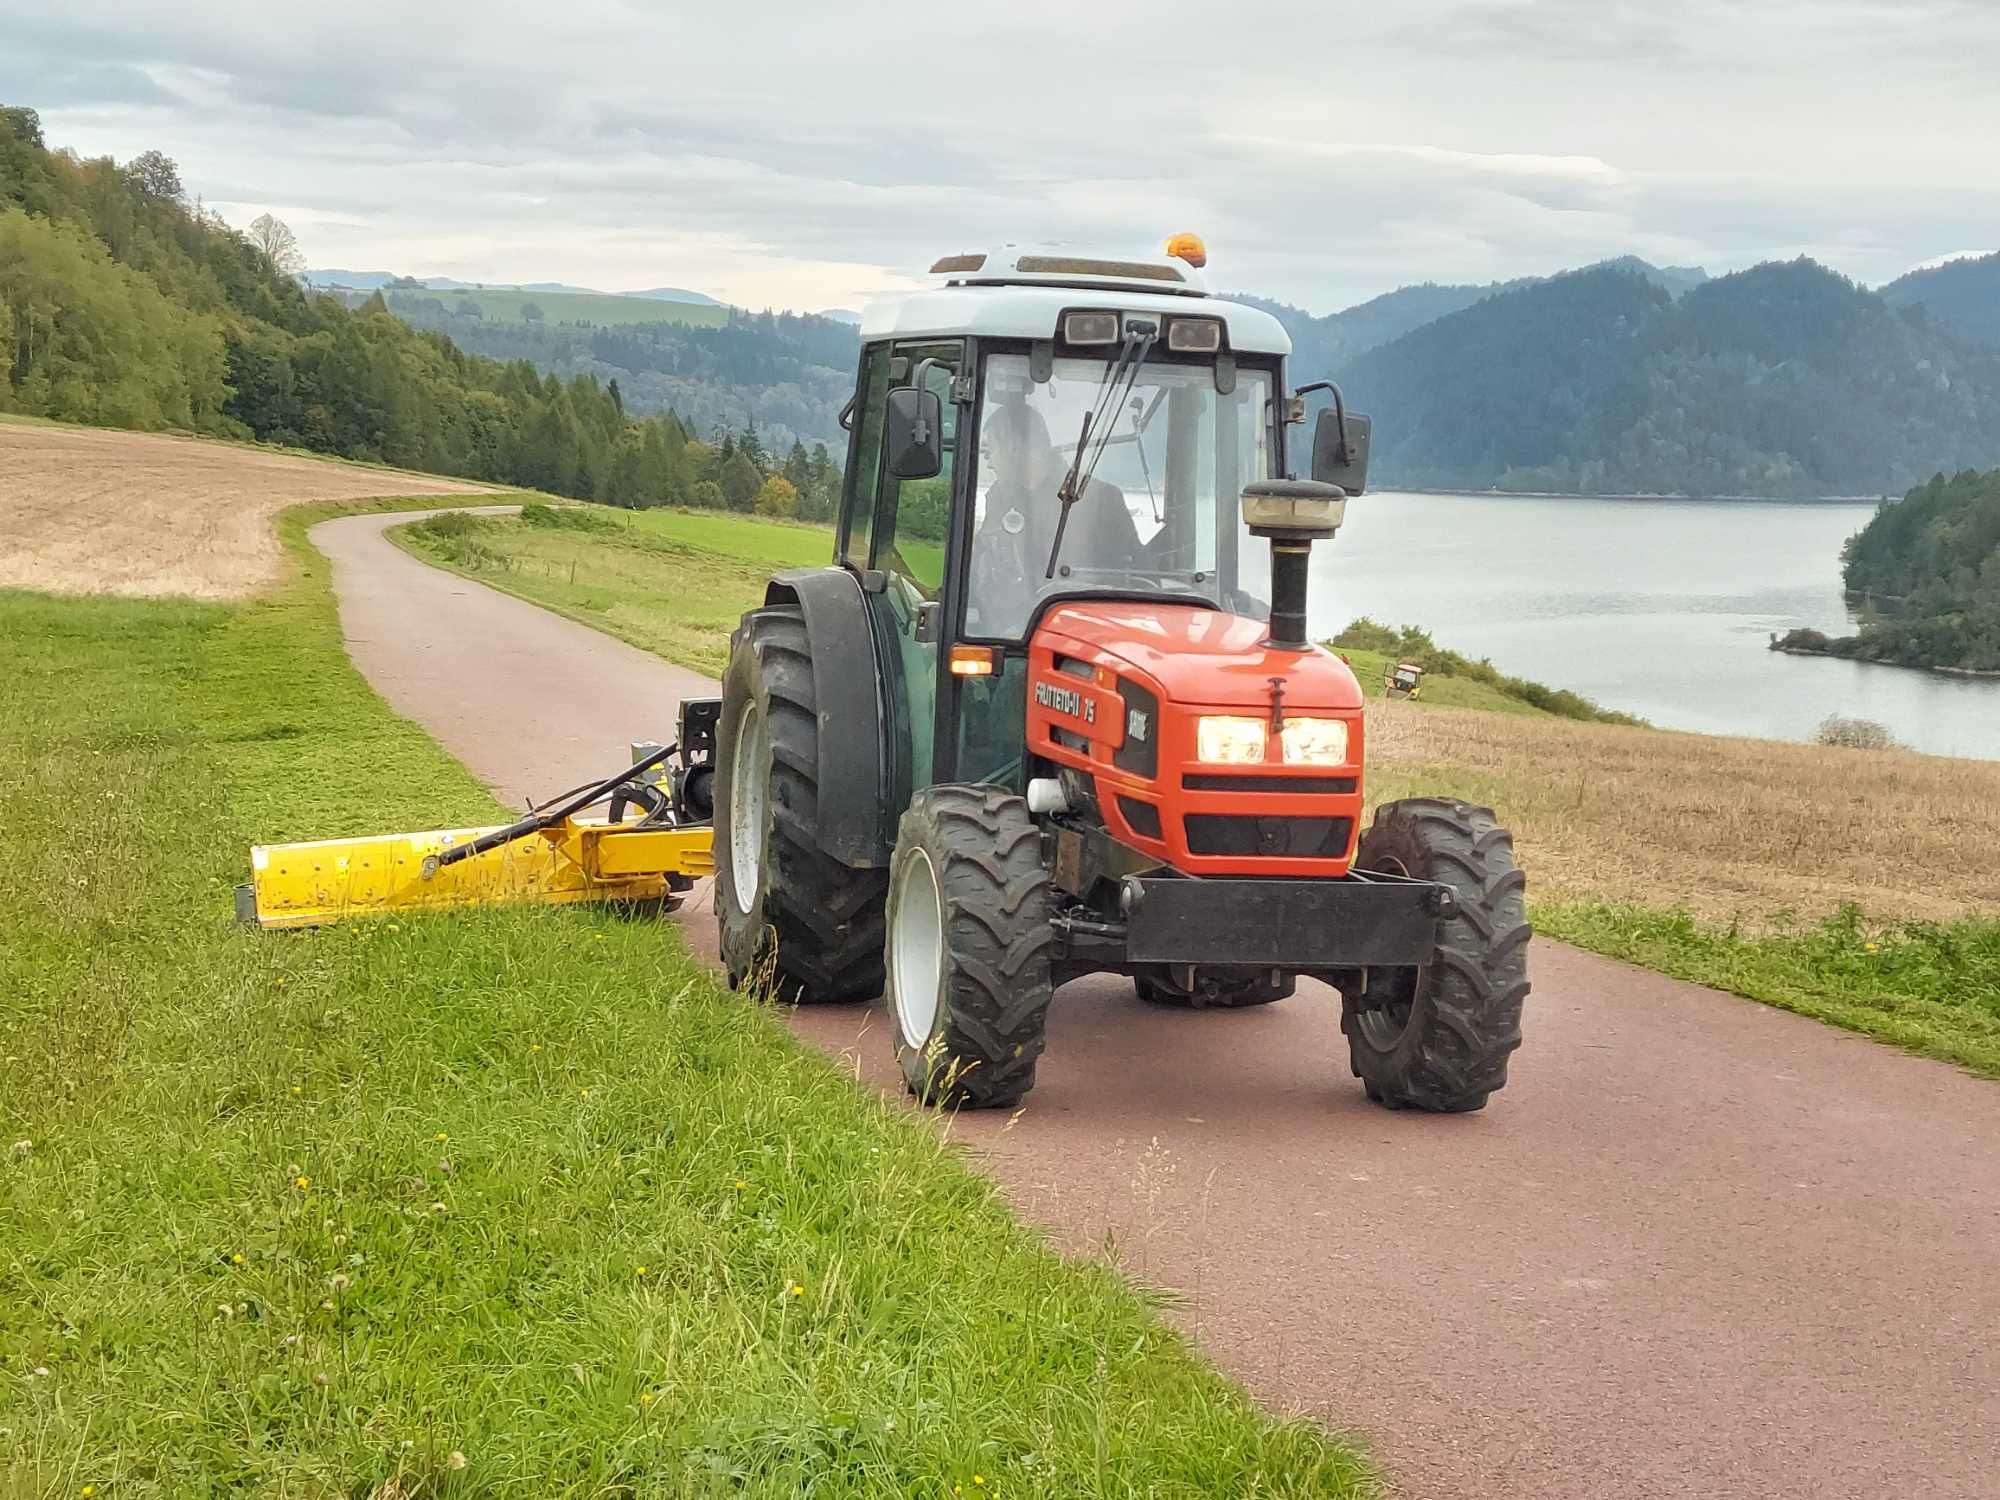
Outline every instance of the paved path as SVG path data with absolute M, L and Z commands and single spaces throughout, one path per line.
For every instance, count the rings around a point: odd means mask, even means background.
M 1801 1019 L 1550 943 L 1535 943 L 1527 1033 L 1510 1085 L 1484 1113 L 1456 1119 L 1387 1114 L 1367 1104 L 1348 1073 L 1332 995 L 1314 985 L 1286 1004 L 1239 1013 L 1153 1011 L 1116 980 L 1083 981 L 1060 992 L 1038 1087 L 1018 1121 L 971 1115 L 955 1123 L 1025 1215 L 1076 1252 L 1101 1253 L 1108 1235 L 1131 1274 L 1180 1293 L 1178 1317 L 1209 1353 L 1274 1408 L 1304 1412 L 1366 1433 L 1410 1497 L 2000 1497 L 2000 1087 Z M 511 803 L 585 780 L 633 739 L 669 735 L 679 695 L 712 689 L 700 678 L 583 627 L 413 561 L 382 541 L 383 516 L 323 523 L 313 538 L 331 557 L 350 651 L 387 700 L 423 724 Z M 879 1006 L 801 1011 L 797 1029 L 886 1087 L 895 1079 Z M 698 901 L 684 915 L 691 942 L 713 952 L 711 913 Z

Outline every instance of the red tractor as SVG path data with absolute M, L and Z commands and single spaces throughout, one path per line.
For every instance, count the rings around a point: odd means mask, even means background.
M 1286 395 L 1287 335 L 1268 314 L 1204 294 L 1198 245 L 1174 255 L 1125 261 L 1009 250 L 940 259 L 935 288 L 876 304 L 864 314 L 840 524 L 831 566 L 779 574 L 733 636 L 715 749 L 716 905 L 730 978 L 803 1004 L 887 996 L 895 1048 L 908 1088 L 930 1103 L 1010 1106 L 1032 1087 L 1053 990 L 1093 971 L 1129 974 L 1143 999 L 1167 1006 L 1252 1006 L 1286 999 L 1305 975 L 1338 989 L 1353 1071 L 1386 1107 L 1471 1111 L 1504 1084 L 1528 988 L 1523 886 L 1509 836 L 1488 809 L 1427 797 L 1384 804 L 1363 833 L 1363 694 L 1347 664 L 1307 638 L 1311 546 L 1332 537 L 1365 481 L 1369 428 L 1327 384 Z M 1310 480 L 1286 478 L 1286 435 L 1315 389 L 1331 398 L 1314 427 Z

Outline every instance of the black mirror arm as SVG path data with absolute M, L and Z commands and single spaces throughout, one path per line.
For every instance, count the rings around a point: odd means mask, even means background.
M 1337 384 L 1331 381 L 1318 381 L 1299 387 L 1293 394 L 1293 400 L 1302 402 L 1308 394 L 1322 390 L 1330 392 L 1335 413 L 1338 447 L 1335 460 L 1343 466 L 1351 462 L 1346 433 L 1346 419 L 1342 394 Z

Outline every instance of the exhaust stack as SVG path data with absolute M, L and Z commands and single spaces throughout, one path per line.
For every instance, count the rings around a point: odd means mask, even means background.
M 1252 534 L 1270 539 L 1272 555 L 1272 600 L 1267 645 L 1292 650 L 1306 649 L 1308 573 L 1311 548 L 1315 541 L 1332 539 L 1344 518 L 1346 492 L 1338 486 L 1309 480 L 1274 479 L 1253 482 L 1243 488 L 1240 513 Z

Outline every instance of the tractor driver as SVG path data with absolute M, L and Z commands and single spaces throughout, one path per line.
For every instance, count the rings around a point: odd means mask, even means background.
M 980 449 L 992 482 L 985 492 L 983 513 L 973 539 L 968 623 L 983 634 L 1010 636 L 1023 633 L 1040 594 L 1062 589 L 1065 570 L 1130 571 L 1138 566 L 1144 550 L 1121 490 L 1106 482 L 1092 478 L 1072 508 L 1053 580 L 1046 576 L 1062 506 L 1057 494 L 1070 465 L 1053 445 L 1045 419 L 1019 395 L 1008 394 L 988 410 L 982 422 Z

